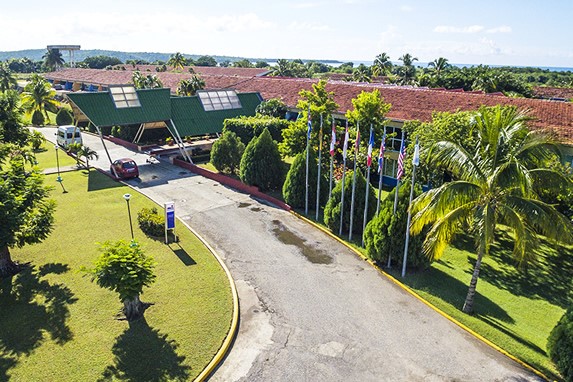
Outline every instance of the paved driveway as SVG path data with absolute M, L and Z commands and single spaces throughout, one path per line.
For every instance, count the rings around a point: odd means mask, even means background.
M 219 184 L 166 163 L 146 164 L 144 156 L 106 142 L 115 156 L 132 156 L 141 164 L 139 180 L 129 180 L 130 184 L 159 203 L 175 201 L 177 215 L 191 226 L 210 243 L 224 259 L 237 283 L 240 300 L 240 332 L 228 357 L 210 380 L 215 381 L 531 381 L 539 379 L 517 364 L 474 338 L 387 280 L 337 241 L 286 212 Z M 86 135 L 86 144 L 101 152 L 98 165 L 109 168 L 98 140 Z

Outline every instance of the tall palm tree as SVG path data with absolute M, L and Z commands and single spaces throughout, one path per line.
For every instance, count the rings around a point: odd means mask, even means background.
M 385 75 L 389 74 L 391 69 L 393 65 L 388 54 L 384 52 L 378 55 L 377 55 L 374 61 L 371 69 L 374 76 Z
M 202 89 L 205 87 L 205 83 L 203 79 L 197 75 L 193 75 L 190 79 L 184 79 L 179 82 L 177 90 L 177 94 L 181 96 L 191 96 L 195 95 L 197 91 Z
M 398 59 L 403 62 L 403 66 L 398 69 L 398 76 L 399 78 L 398 83 L 402 85 L 414 85 L 416 82 L 416 69 L 413 65 L 413 62 L 419 59 L 411 56 L 408 52 Z
M 167 66 L 168 65 L 172 66 L 175 69 L 179 69 L 183 70 L 184 66 L 188 63 L 186 59 L 181 53 L 177 52 L 175 54 L 171 56 L 167 62 Z
M 492 108 L 482 107 L 474 119 L 478 142 L 472 151 L 467 150 L 458 142 L 447 140 L 434 143 L 428 153 L 430 165 L 441 166 L 452 174 L 454 180 L 427 192 L 415 199 L 411 208 L 414 215 L 411 227 L 412 234 L 420 233 L 425 225 L 432 224 L 423 246 L 425 254 L 432 259 L 438 259 L 461 227 L 468 227 L 475 240 L 477 256 L 463 309 L 467 314 L 473 311 L 475 293 L 483 257 L 488 255 L 499 223 L 511 228 L 514 235 L 514 256 L 522 266 L 533 258 L 537 241 L 536 233 L 567 242 L 573 242 L 573 227 L 567 218 L 559 213 L 550 205 L 538 200 L 535 187 L 562 184 L 567 181 L 557 170 L 540 167 L 555 154 L 556 146 L 550 138 L 528 130 L 526 123 L 528 119 L 524 113 L 512 107 L 497 106 Z
M 3 92 L 9 89 L 15 88 L 17 87 L 17 83 L 16 79 L 12 76 L 12 73 L 7 63 L 3 61 L 0 65 L 0 91 Z
M 90 168 L 89 163 L 90 158 L 91 159 L 99 159 L 99 155 L 97 152 L 90 148 L 86 146 L 83 146 L 78 150 L 77 155 L 79 156 L 83 156 L 86 160 L 86 165 L 88 172 Z
M 412 55 L 408 53 L 405 54 L 398 59 L 403 62 L 403 66 L 410 67 L 408 66 L 413 66 L 413 62 L 418 60 L 418 58 L 414 57 L 412 57 Z
M 428 64 L 428 67 L 432 67 L 433 69 L 434 75 L 439 78 L 440 76 L 443 72 L 445 70 L 451 66 L 448 62 L 448 59 L 441 57 L 438 58 Z
M 51 86 L 51 84 L 42 77 L 38 75 L 33 75 L 29 84 L 25 87 L 21 97 L 22 105 L 23 109 L 27 112 L 33 112 L 37 110 L 45 115 L 46 119 L 49 119 L 47 112 L 57 113 L 58 109 L 59 103 L 55 98 L 56 92 Z
M 275 66 L 274 65 L 273 70 L 271 74 L 272 76 L 289 77 L 293 76 L 292 75 L 292 66 L 291 62 L 285 59 L 278 59 Z
M 45 66 L 51 70 L 56 70 L 64 65 L 64 61 L 65 62 L 59 49 L 48 49 L 46 53 L 43 56 Z
M 354 69 L 352 76 L 352 80 L 358 82 L 371 82 L 371 75 L 369 67 L 368 67 L 363 64 L 359 64 L 361 65 Z

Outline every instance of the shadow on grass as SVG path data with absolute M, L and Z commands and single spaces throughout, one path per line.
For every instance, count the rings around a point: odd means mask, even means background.
M 185 380 L 189 378 L 190 367 L 183 364 L 185 357 L 177 354 L 177 345 L 174 340 L 170 340 L 166 334 L 162 334 L 157 330 L 150 327 L 144 318 L 137 321 L 131 322 L 128 329 L 117 338 L 112 350 L 115 357 L 114 364 L 106 367 L 98 381 L 113 381 L 117 380 L 138 382 L 176 380 Z
M 109 177 L 93 169 L 90 169 L 89 173 L 85 172 L 82 173 L 87 174 L 88 178 L 88 192 L 121 187 L 124 185 L 122 183 L 115 181 Z
M 427 270 L 416 274 L 415 277 L 407 277 L 403 282 L 415 289 L 424 291 L 433 296 L 435 296 L 457 308 L 461 309 L 464 303 L 468 290 L 468 286 L 455 278 L 440 270 L 435 268 L 431 268 Z M 493 301 L 482 295 L 478 292 L 476 292 L 474 304 L 474 311 L 481 316 L 488 316 L 507 323 L 514 323 L 514 319 L 503 309 Z M 398 270 L 394 270 L 394 276 L 399 277 Z
M 490 251 L 490 261 L 482 263 L 480 278 L 500 289 L 506 290 L 515 295 L 535 299 L 541 299 L 564 308 L 568 307 L 573 299 L 573 293 L 570 282 L 573 278 L 573 248 L 554 243 L 540 237 L 538 249 L 528 249 L 533 252 L 536 260 L 520 270 L 513 254 L 514 239 L 508 233 L 502 231 L 496 238 L 495 242 Z M 456 241 L 456 247 L 475 253 L 472 240 L 466 237 Z M 467 258 L 473 269 L 476 256 L 472 256 Z
M 196 263 L 192 257 L 177 243 L 172 243 L 174 244 L 169 244 L 169 246 L 174 253 L 181 261 L 185 266 L 189 266 L 197 264 Z
M 48 333 L 51 339 L 58 344 L 63 344 L 73 339 L 73 334 L 67 324 L 69 313 L 68 305 L 77 301 L 70 289 L 61 284 L 53 283 L 40 279 L 44 276 L 51 273 L 60 274 L 69 271 L 67 265 L 56 263 L 43 265 L 38 272 L 31 266 L 24 266 L 20 273 L 14 276 L 0 280 L 0 320 L 1 324 L 0 335 L 0 380 L 4 380 L 4 374 L 8 369 L 16 365 L 20 356 L 29 354 L 44 341 L 45 333 Z

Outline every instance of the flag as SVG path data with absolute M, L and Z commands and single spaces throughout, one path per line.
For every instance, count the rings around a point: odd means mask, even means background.
M 333 156 L 334 156 L 335 150 L 336 139 L 336 135 L 335 122 L 333 118 L 332 129 L 332 134 L 330 146 L 330 155 Z
M 420 153 L 418 139 L 416 139 L 415 149 L 412 162 L 414 166 L 419 166 L 419 157 Z
M 312 128 L 312 124 L 311 120 L 310 107 L 309 108 L 308 116 L 308 120 L 307 124 L 308 126 L 307 135 L 307 139 L 311 140 L 310 139 Z
M 382 140 L 380 147 L 380 150 L 378 162 L 378 172 L 382 175 L 384 157 L 385 147 L 386 132 L 384 132 Z
M 347 157 L 347 150 L 349 138 L 348 121 L 346 121 L 346 127 L 344 143 L 343 148 L 343 158 L 346 159 Z
M 360 132 L 358 126 L 357 127 L 357 135 L 355 143 L 355 150 L 357 156 L 359 150 L 360 136 Z
M 400 180 L 403 175 L 404 171 L 404 162 L 405 154 L 404 137 L 404 133 L 403 133 L 401 142 L 400 151 L 398 157 L 398 165 L 397 176 L 397 180 Z
M 372 153 L 374 142 L 374 135 L 372 130 L 372 128 L 370 132 L 370 136 L 367 154 L 367 166 L 370 167 L 372 162 Z

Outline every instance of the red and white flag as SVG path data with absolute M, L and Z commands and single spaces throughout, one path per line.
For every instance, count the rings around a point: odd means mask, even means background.
M 343 158 L 346 159 L 347 157 L 347 151 L 349 138 L 348 121 L 347 119 L 346 123 L 345 136 L 343 148 Z
M 332 127 L 332 133 L 330 147 L 330 155 L 333 156 L 334 156 L 335 152 L 336 136 L 335 122 L 333 118 Z

